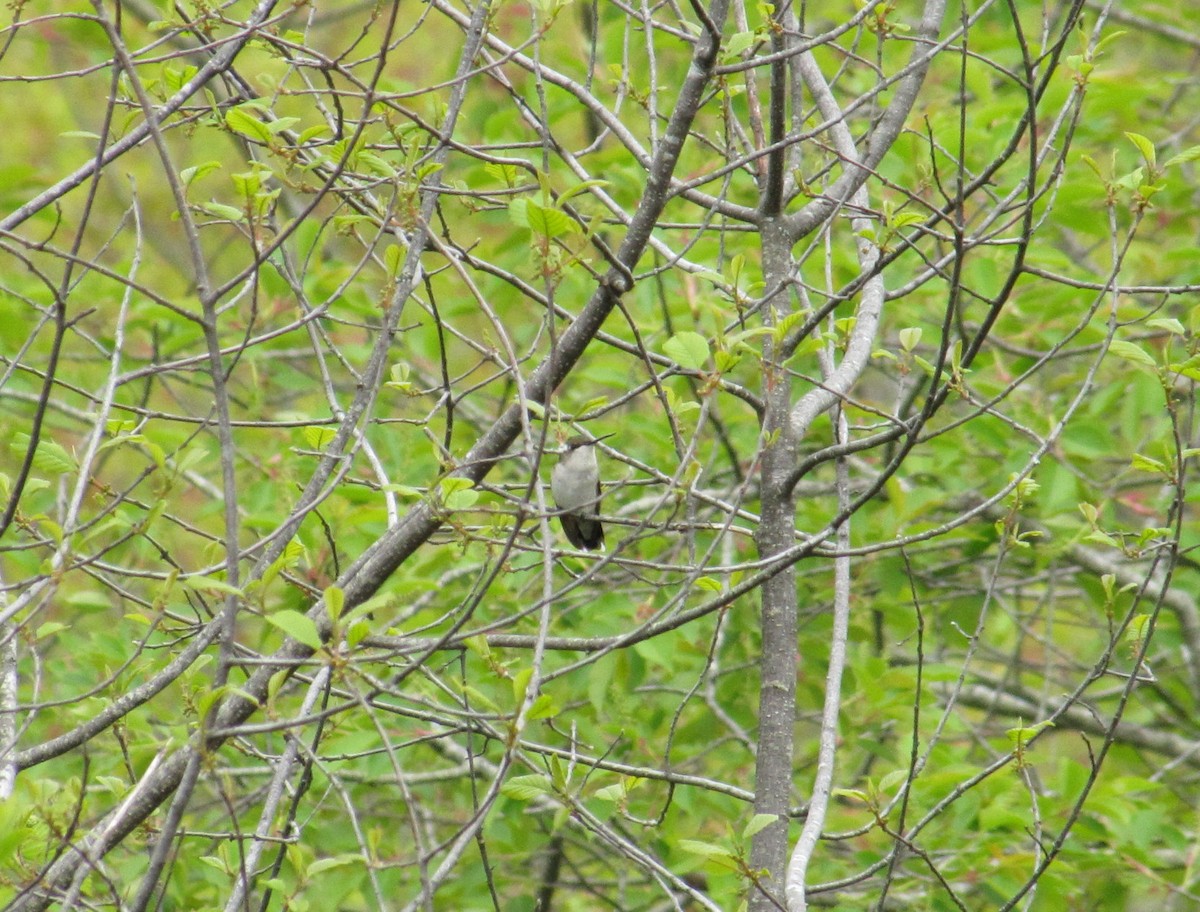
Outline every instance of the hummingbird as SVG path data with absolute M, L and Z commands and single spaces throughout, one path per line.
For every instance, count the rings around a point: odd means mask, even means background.
M 560 513 L 560 521 L 564 532 L 573 547 L 596 551 L 604 545 L 603 527 L 597 517 L 599 512 L 600 488 L 599 468 L 595 450 L 595 444 L 613 435 L 609 434 L 595 439 L 581 434 L 568 439 L 557 464 L 552 468 L 551 491 Z

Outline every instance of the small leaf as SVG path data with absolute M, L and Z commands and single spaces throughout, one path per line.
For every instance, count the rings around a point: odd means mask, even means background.
M 520 705 L 523 701 L 534 670 L 530 667 L 523 668 L 514 675 L 511 683 L 515 703 Z
M 282 117 L 273 120 L 266 124 L 268 131 L 273 134 L 277 135 L 289 129 L 301 121 L 299 117 Z
M 727 60 L 735 58 L 755 43 L 757 39 L 756 34 L 750 30 L 733 34 L 724 44 L 721 49 Z
M 315 650 L 322 648 L 322 642 L 316 625 L 313 620 L 298 611 L 290 610 L 282 610 L 266 617 L 268 621 L 293 639 Z
M 346 634 L 346 643 L 351 648 L 357 646 L 371 631 L 371 625 L 364 619 L 358 619 L 351 624 Z
M 195 181 L 203 177 L 212 171 L 219 170 L 222 166 L 220 162 L 216 161 L 208 161 L 207 163 L 184 169 L 180 172 L 180 176 L 186 186 L 190 186 Z
M 578 414 L 582 415 L 601 408 L 608 404 L 609 400 L 606 396 L 600 396 L 589 400 L 582 405 L 577 411 Z
M 485 173 L 495 178 L 507 187 L 511 188 L 515 186 L 520 175 L 521 170 L 515 165 L 504 162 L 489 162 L 484 167 Z
M 288 679 L 292 673 L 292 669 L 282 669 L 271 676 L 268 681 L 267 696 L 269 705 L 273 702 L 279 690 Z
M 398 276 L 403 266 L 406 255 L 406 249 L 396 244 L 391 244 L 385 249 L 383 257 L 385 267 L 389 275 L 394 277 Z
M 898 336 L 902 349 L 906 352 L 913 351 L 921 339 L 922 331 L 921 327 L 909 327 L 899 331 Z
M 467 638 L 462 641 L 463 645 L 470 651 L 481 658 L 488 659 L 493 655 L 489 644 L 485 636 L 481 635 L 476 635 Z
M 710 350 L 707 340 L 699 334 L 691 331 L 683 331 L 675 334 L 663 344 L 662 351 L 669 357 L 683 368 L 691 370 L 702 370 L 708 362 Z
M 708 858 L 723 859 L 734 859 L 734 854 L 729 849 L 715 844 L 689 839 L 681 839 L 677 844 L 678 848 L 688 853 Z
M 1156 162 L 1156 153 L 1153 143 L 1146 137 L 1140 134 L 1126 131 L 1125 135 L 1138 149 L 1149 166 L 1153 167 Z
M 912 225 L 921 223 L 925 221 L 925 217 L 917 212 L 902 212 L 894 215 L 888 222 L 888 226 L 896 231 Z
M 1200 146 L 1193 146 L 1169 158 L 1162 166 L 1164 169 L 1175 165 L 1200 159 Z
M 1029 726 L 1020 726 L 1008 729 L 1006 733 L 1011 743 L 1015 745 L 1025 743 L 1046 728 L 1053 726 L 1053 722 L 1048 720 Z
M 898 785 L 906 780 L 909 774 L 908 769 L 897 769 L 883 776 L 879 783 L 879 790 L 883 792 L 890 792 L 894 786 Z
M 530 227 L 528 215 L 528 208 L 530 201 L 526 198 L 520 198 L 510 201 L 508 208 L 510 219 L 514 224 L 520 227 Z
M 767 827 L 771 825 L 780 819 L 778 815 L 772 814 L 755 814 L 747 824 L 742 832 L 743 839 L 749 839 Z
M 560 205 L 564 202 L 577 195 L 583 193 L 592 188 L 607 186 L 609 182 L 601 179 L 590 179 L 577 184 L 560 194 L 558 201 Z
M 1138 615 L 1131 620 L 1126 633 L 1126 638 L 1133 643 L 1140 645 L 1144 640 L 1151 619 L 1151 615 L 1143 613 Z
M 871 797 L 864 791 L 856 789 L 835 788 L 831 790 L 831 796 L 858 800 L 865 804 L 871 804 Z
M 331 858 L 325 858 L 316 860 L 309 865 L 306 870 L 306 874 L 310 876 L 340 867 L 361 863 L 362 859 L 360 855 L 352 853 L 347 853 Z
M 1158 474 L 1168 474 L 1167 466 L 1163 462 L 1141 454 L 1134 454 L 1130 461 L 1133 468 Z
M 57 475 L 73 471 L 76 467 L 76 462 L 69 452 L 59 444 L 50 439 L 43 437 L 38 441 L 33 460 L 33 466 L 39 471 Z M 28 433 L 19 432 L 12 434 L 10 449 L 15 452 L 23 454 L 29 447 L 31 439 Z
M 227 127 L 235 132 L 252 139 L 258 140 L 264 143 L 269 143 L 273 137 L 269 127 L 242 107 L 236 107 L 228 110 L 225 115 L 225 122 Z
M 1102 182 L 1106 180 L 1097 162 L 1092 157 L 1085 154 L 1081 156 L 1081 160 L 1091 169 Z
M 579 225 L 562 211 L 551 207 L 544 207 L 530 201 L 526 207 L 526 217 L 528 226 L 534 233 L 549 238 L 556 238 L 579 230 Z
M 1172 318 L 1156 318 L 1147 321 L 1147 326 L 1164 330 L 1169 333 L 1181 336 L 1185 334 L 1185 330 L 1182 324 L 1179 320 Z
M 1157 367 L 1157 362 L 1143 348 L 1132 342 L 1121 340 L 1114 340 L 1110 346 L 1110 352 L 1127 361 L 1152 367 Z
M 485 694 L 476 688 L 469 686 L 465 686 L 460 689 L 470 706 L 483 707 L 486 711 L 499 714 L 502 710 Z
M 245 214 L 242 210 L 235 207 L 210 201 L 206 203 L 201 203 L 196 206 L 198 210 L 207 214 L 234 222 L 239 222 L 244 218 Z
M 68 625 L 58 622 L 48 622 L 39 626 L 35 634 L 35 639 L 39 641 L 52 636 L 62 630 L 67 629 Z
M 223 595 L 242 596 L 243 591 L 223 580 L 207 576 L 192 576 L 185 578 L 181 581 L 183 585 L 196 591 L 207 592 Z
M 447 478 L 439 482 L 439 499 L 446 509 L 453 511 L 461 511 L 469 509 L 478 501 L 479 492 L 473 489 L 471 480 L 463 478 Z
M 330 428 L 315 426 L 306 426 L 301 429 L 302 435 L 310 448 L 317 450 L 323 450 L 336 436 L 336 430 Z
M 303 145 L 313 139 L 331 134 L 332 132 L 328 126 L 324 125 L 319 125 L 307 128 L 298 135 L 296 142 L 298 146 Z
M 501 793 L 507 797 L 520 801 L 531 801 L 548 794 L 552 791 L 551 784 L 548 778 L 542 775 L 528 775 L 510 778 L 501 785 Z
M 614 803 L 622 800 L 627 796 L 627 791 L 622 783 L 617 783 L 598 789 L 593 795 L 593 797 L 600 800 Z
M 552 697 L 548 694 L 542 693 L 535 699 L 528 712 L 527 718 L 532 721 L 553 717 L 561 712 L 561 707 L 553 701 Z
M 334 586 L 330 586 L 324 590 L 323 596 L 327 612 L 331 620 L 336 621 L 343 613 L 345 601 L 345 593 L 340 587 Z
M 717 373 L 722 374 L 730 372 L 737 366 L 741 359 L 740 354 L 728 351 L 718 350 L 714 356 L 714 364 Z

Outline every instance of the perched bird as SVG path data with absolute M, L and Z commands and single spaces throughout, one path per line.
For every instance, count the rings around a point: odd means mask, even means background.
M 596 444 L 612 434 L 596 438 L 580 435 L 568 439 L 558 462 L 553 468 L 551 478 L 551 491 L 560 513 L 560 521 L 570 543 L 577 548 L 596 550 L 604 546 L 604 534 L 601 522 L 597 519 L 601 494 L 599 470 L 595 449 Z

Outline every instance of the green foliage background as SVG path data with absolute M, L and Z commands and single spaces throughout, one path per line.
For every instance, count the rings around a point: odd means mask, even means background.
M 320 501 L 266 575 L 240 586 L 230 680 L 214 689 L 215 645 L 150 699 L 80 745 L 22 770 L 0 810 L 0 895 L 11 901 L 62 845 L 124 800 L 141 774 L 194 735 L 205 713 L 285 639 L 315 636 L 302 614 L 411 507 L 433 502 L 445 523 L 364 608 L 354 610 L 238 734 L 205 758 L 164 887 L 164 908 L 222 908 L 259 817 L 273 759 L 298 738 L 311 783 L 294 778 L 290 829 L 281 810 L 258 894 L 276 909 L 358 909 L 410 902 L 480 807 L 487 816 L 432 908 L 530 910 L 555 840 L 566 845 L 559 909 L 660 909 L 666 889 L 649 858 L 732 910 L 747 897 L 760 643 L 754 592 L 720 605 L 723 595 L 754 574 L 762 370 L 759 237 L 679 196 L 668 204 L 632 290 L 564 384 L 531 442 L 552 450 L 572 420 L 612 437 L 603 459 L 611 561 L 545 554 L 541 541 L 555 532 L 531 487 L 553 456 L 519 446 L 475 489 L 444 481 L 517 392 L 513 377 L 543 358 L 607 266 L 599 246 L 615 247 L 645 188 L 645 163 L 598 129 L 575 95 L 493 55 L 470 84 L 445 167 L 433 163 L 463 35 L 439 6 L 358 7 L 297 5 L 252 40 L 231 70 L 164 123 L 163 137 L 216 287 L 235 451 L 222 453 L 189 245 L 157 150 L 147 142 L 3 234 L 0 288 L 0 489 L 17 507 L 0 545 L 6 628 L 20 652 L 16 751 L 28 750 L 84 725 L 165 668 L 210 621 L 226 596 L 223 459 L 231 458 L 246 573 L 291 510 L 364 376 L 427 186 L 443 184 L 418 289 L 399 320 L 380 391 Z M 1194 392 L 1197 316 L 1194 52 L 1164 24 L 1184 28 L 1190 5 L 1102 29 L 1111 42 L 1096 50 L 1090 13 L 1057 68 L 1025 89 L 1013 9 L 984 3 L 970 29 L 968 59 L 951 49 L 936 57 L 906 131 L 869 182 L 890 293 L 874 357 L 844 410 L 856 439 L 885 430 L 921 397 L 944 338 L 950 353 L 982 325 L 1025 237 L 1024 268 L 981 351 L 895 472 L 853 516 L 853 615 L 832 808 L 811 877 L 845 908 L 873 908 L 886 878 L 894 901 L 917 909 L 1008 908 L 1059 834 L 1071 831 L 1028 909 L 1190 908 L 1196 899 L 1196 661 L 1187 625 L 1195 614 Z M 49 14 L 15 6 L 0 71 L 0 115 L 10 125 L 0 166 L 0 212 L 12 213 L 144 118 L 91 5 L 58 4 Z M 494 8 L 490 32 L 590 91 L 646 150 L 659 138 L 691 56 L 679 34 L 630 28 L 620 7 L 600 3 L 594 52 L 573 4 Z M 801 561 L 795 805 L 805 807 L 816 754 L 833 599 L 829 556 Z M 711 175 L 744 145 L 750 109 L 741 73 L 715 83 L 675 173 L 734 204 L 757 206 L 753 164 Z M 914 4 L 898 3 L 871 29 L 849 29 L 815 57 L 848 98 L 907 63 Z M 149 100 L 162 104 L 198 67 L 177 10 L 127 8 L 120 24 Z M 810 286 L 831 293 L 859 275 L 848 219 L 840 217 L 794 253 Z M 1015 141 L 1022 144 L 963 205 L 965 219 L 996 215 L 992 241 L 965 249 L 953 284 L 949 225 L 925 220 Z M 135 892 L 163 819 L 156 812 L 81 888 L 98 905 Z M 545 581 L 554 592 L 549 636 L 589 638 L 588 648 L 549 648 L 521 744 L 509 743 L 530 675 Z M 852 329 L 853 297 L 787 363 L 802 392 Z M 796 527 L 816 533 L 837 514 L 834 462 L 826 460 L 801 479 Z M 839 174 L 824 148 L 798 144 L 796 209 Z M 1065 8 L 1021 1 L 1014 11 L 1035 57 Z M 727 31 L 726 65 L 765 52 L 766 11 Z M 198 33 L 228 34 L 250 7 L 184 7 Z M 859 491 L 899 452 L 897 440 L 857 453 L 850 465 Z M 320 723 L 299 707 L 320 668 L 331 674 Z M 1045 148 L 1013 136 L 1034 91 Z M 849 5 L 808 12 L 814 34 L 854 14 Z M 853 113 L 858 132 L 892 99 L 886 89 Z M 810 455 L 833 440 L 827 415 L 800 445 Z M 1039 190 L 1022 225 L 1021 182 L 1033 172 Z M 18 484 L 39 411 L 44 415 L 28 479 Z M 686 332 L 704 337 L 698 365 L 679 352 Z M 1076 688 L 1080 701 L 1028 741 Z M 630 644 L 615 639 L 661 621 L 663 630 Z M 494 805 L 481 797 L 499 774 L 506 782 Z M 900 832 L 909 850 L 887 869 Z M 55 301 L 68 323 L 56 344 Z

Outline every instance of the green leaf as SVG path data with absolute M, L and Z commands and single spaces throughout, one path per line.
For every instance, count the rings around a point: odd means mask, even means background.
M 43 624 L 38 627 L 35 634 L 35 639 L 38 641 L 48 638 L 59 632 L 68 628 L 67 624 L 52 621 Z
M 1183 325 L 1178 319 L 1172 318 L 1156 318 L 1147 321 L 1146 325 L 1153 328 L 1165 330 L 1169 333 L 1180 336 L 1185 335 L 1185 330 Z
M 367 636 L 371 633 L 371 624 L 366 620 L 360 618 L 351 623 L 346 634 L 346 643 L 351 648 L 356 646 Z
M 688 839 L 681 839 L 677 844 L 678 848 L 690 854 L 697 855 L 708 858 L 732 860 L 735 856 L 733 852 L 725 847 L 710 843 Z
M 360 864 L 364 861 L 361 856 L 356 853 L 348 853 L 329 858 L 319 859 L 311 863 L 306 870 L 306 876 L 312 876 L 333 869 L 350 865 Z
M 865 791 L 856 789 L 835 788 L 831 790 L 831 795 L 835 797 L 848 798 L 860 801 L 865 804 L 871 804 L 871 797 Z
M 385 267 L 389 275 L 394 277 L 399 275 L 407 254 L 405 248 L 395 244 L 391 244 L 385 249 L 383 257 Z
M 710 348 L 706 339 L 698 333 L 687 331 L 683 331 L 675 334 L 663 344 L 662 351 L 680 366 L 690 370 L 702 370 L 707 364 L 710 354 Z
M 269 704 L 272 704 L 279 690 L 291 675 L 292 669 L 282 669 L 271 676 L 268 681 L 267 696 Z
M 294 610 L 286 609 L 267 616 L 268 621 L 291 638 L 315 650 L 319 650 L 323 644 L 315 622 L 304 614 Z
M 190 576 L 181 580 L 183 585 L 196 591 L 212 593 L 222 595 L 243 596 L 242 590 L 230 584 L 224 580 L 208 576 Z
M 1135 453 L 1131 459 L 1131 465 L 1133 468 L 1158 474 L 1168 474 L 1168 468 L 1163 462 L 1144 455 Z
M 562 211 L 554 208 L 541 206 L 528 200 L 525 209 L 525 215 L 528 226 L 534 233 L 551 239 L 579 231 L 579 225 Z
M 306 426 L 301 429 L 302 434 L 309 447 L 315 450 L 323 450 L 336 436 L 336 430 L 332 428 L 316 426 Z
M 61 445 L 46 437 L 41 437 L 38 442 L 33 459 L 34 468 L 44 473 L 59 475 L 74 471 L 77 465 L 72 455 Z M 31 441 L 30 434 L 18 432 L 11 435 L 10 450 L 23 455 L 27 450 Z
M 742 832 L 742 838 L 747 840 L 751 838 L 759 832 L 771 825 L 780 819 L 778 815 L 772 814 L 755 814 L 747 824 Z
M 1033 738 L 1037 734 L 1048 727 L 1053 727 L 1053 721 L 1046 720 L 1030 726 L 1019 726 L 1006 730 L 1006 734 L 1011 742 L 1015 745 L 1022 744 Z
M 438 484 L 439 499 L 446 509 L 453 511 L 461 511 L 469 509 L 475 505 L 479 497 L 479 492 L 473 489 L 473 484 L 469 479 L 461 478 L 448 478 L 443 480 Z
M 235 132 L 254 140 L 264 143 L 269 143 L 273 137 L 269 127 L 242 106 L 228 109 L 225 115 L 225 125 Z
M 883 792 L 890 792 L 894 787 L 899 785 L 907 779 L 909 772 L 907 769 L 898 769 L 884 775 L 879 782 L 879 790 Z
M 201 203 L 197 204 L 196 208 L 200 211 L 219 218 L 234 222 L 241 222 L 244 218 L 246 213 L 236 207 L 209 201 L 211 202 Z
M 1138 364 L 1145 365 L 1153 368 L 1157 367 L 1157 363 L 1151 355 L 1138 345 L 1132 342 L 1121 340 L 1114 340 L 1110 346 L 1110 352 L 1125 360 Z
M 301 121 L 299 117 L 282 117 L 273 120 L 266 124 L 268 131 L 272 134 L 277 135 L 289 129 Z
M 574 196 L 584 193 L 593 188 L 608 186 L 608 181 L 597 179 L 591 179 L 579 183 L 573 186 L 559 195 L 558 201 L 560 205 Z
M 296 140 L 296 145 L 301 146 L 316 138 L 332 135 L 329 127 L 323 124 L 307 128 L 300 133 Z
M 336 621 L 343 613 L 345 601 L 345 592 L 339 587 L 334 585 L 328 587 L 324 590 L 323 597 L 328 615 L 332 621 Z
M 473 705 L 477 707 L 483 707 L 486 711 L 499 714 L 501 710 L 488 696 L 478 689 L 468 685 L 461 688 L 461 691 L 466 698 L 469 705 Z
M 896 214 L 888 220 L 888 227 L 897 230 L 924 222 L 926 217 L 918 212 L 901 212 Z
M 1149 166 L 1154 167 L 1156 160 L 1156 153 L 1153 143 L 1146 137 L 1140 134 L 1126 131 L 1125 135 L 1138 149 Z
M 609 402 L 608 397 L 600 396 L 591 399 L 584 403 L 578 410 L 578 414 L 583 415 L 606 406 Z
M 616 803 L 624 799 L 627 795 L 627 791 L 625 787 L 622 783 L 617 783 L 596 790 L 593 794 L 593 797 L 599 800 Z
M 1143 642 L 1152 617 L 1150 614 L 1144 613 L 1136 616 L 1131 620 L 1126 633 L 1126 639 L 1131 642 L 1139 645 Z
M 504 782 L 501 787 L 501 793 L 507 797 L 520 801 L 531 801 L 551 793 L 552 789 L 550 781 L 546 776 L 536 774 L 514 777 Z
M 1162 167 L 1165 169 L 1172 166 L 1200 159 L 1200 146 L 1193 146 L 1171 157 L 1164 162 Z
M 466 638 L 462 641 L 463 645 L 474 654 L 485 659 L 490 659 L 493 653 L 489 644 L 485 636 L 481 635 L 477 635 Z
M 521 197 L 510 201 L 508 208 L 510 219 L 516 226 L 529 228 L 528 208 L 531 203 L 529 199 Z
M 757 39 L 757 35 L 752 31 L 744 31 L 732 35 L 723 45 L 721 49 L 726 59 L 735 59 L 744 51 L 756 43 Z
M 531 667 L 524 667 L 513 676 L 511 684 L 515 704 L 521 704 L 525 697 L 526 691 L 532 678 L 533 670 Z
M 180 173 L 180 176 L 186 186 L 189 186 L 195 181 L 214 171 L 219 170 L 222 166 L 220 162 L 213 160 L 203 164 L 183 169 Z
M 898 336 L 902 349 L 906 352 L 910 352 L 914 350 L 921 339 L 922 331 L 921 327 L 911 327 L 899 330 Z
M 490 162 L 484 165 L 484 172 L 496 179 L 506 187 L 510 188 L 515 187 L 522 172 L 516 165 L 503 162 Z
M 561 706 L 558 705 L 549 694 L 541 693 L 534 701 L 527 715 L 528 720 L 533 721 L 552 717 L 558 715 L 561 711 Z

